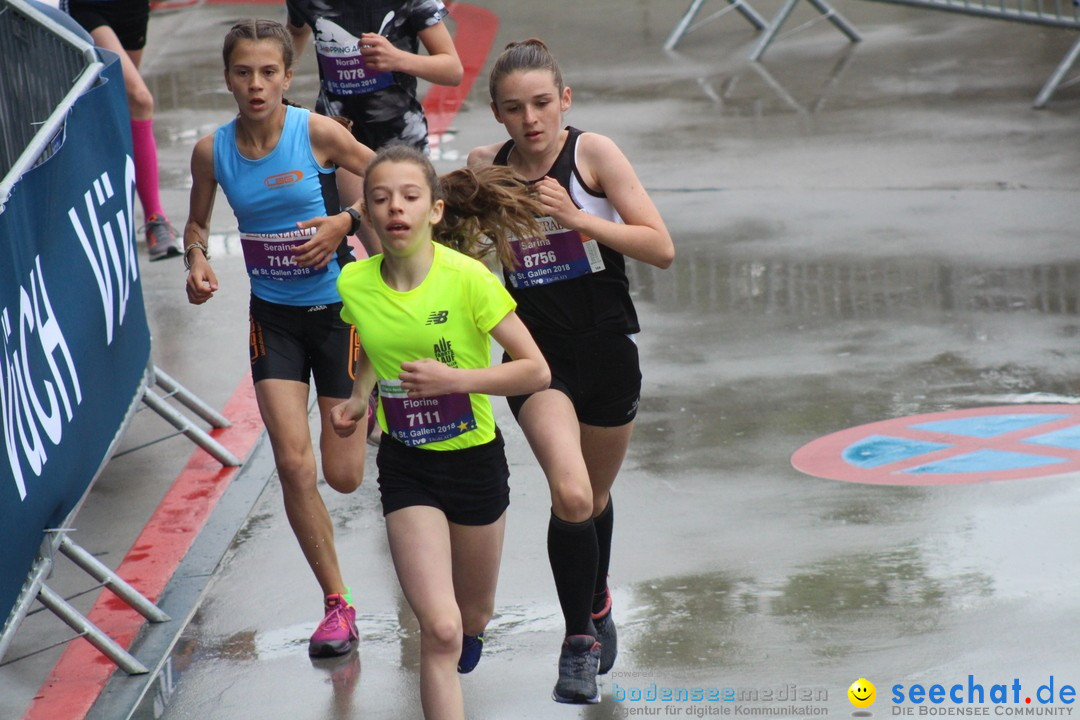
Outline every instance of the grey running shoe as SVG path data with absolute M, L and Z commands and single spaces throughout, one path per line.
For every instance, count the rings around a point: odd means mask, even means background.
M 156 215 L 152 215 L 147 218 L 145 228 L 150 261 L 155 261 L 171 257 L 178 257 L 184 254 L 181 240 L 178 233 L 166 219 Z
M 554 688 L 552 697 L 558 703 L 590 704 L 599 702 L 599 692 L 596 682 L 596 676 L 601 650 L 600 645 L 592 635 L 573 635 L 565 637 L 559 660 L 559 678 Z
M 616 627 L 611 614 L 612 602 L 610 590 L 606 590 L 607 596 L 604 609 L 599 613 L 592 614 L 592 621 L 596 630 L 596 638 L 601 646 L 601 653 L 599 662 L 598 675 L 606 675 L 613 667 L 617 654 L 617 636 Z

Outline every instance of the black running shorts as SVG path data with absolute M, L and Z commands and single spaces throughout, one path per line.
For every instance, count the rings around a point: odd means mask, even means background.
M 552 378 L 549 387 L 567 395 L 573 404 L 579 422 L 597 427 L 616 427 L 628 424 L 635 419 L 640 397 L 641 381 L 638 348 L 632 337 L 619 333 L 602 331 L 591 335 L 567 337 L 533 332 L 534 337 L 549 365 Z M 529 395 L 507 397 L 512 412 L 516 418 Z M 504 354 L 503 362 L 510 358 Z
M 90 32 L 101 26 L 107 26 L 113 29 L 124 49 L 131 51 L 141 50 L 145 47 L 149 14 L 149 0 L 121 0 L 97 1 L 69 0 L 69 14 L 85 29 Z
M 284 379 L 308 383 L 314 378 L 317 393 L 320 397 L 347 398 L 351 395 L 359 344 L 354 328 L 340 319 L 341 302 L 308 307 L 283 305 L 264 301 L 252 295 L 250 302 L 250 357 L 253 382 L 268 379 Z
M 487 444 L 456 450 L 426 450 L 419 447 L 409 447 L 383 433 L 377 455 L 378 479 L 384 515 L 410 506 L 429 506 L 442 510 L 450 522 L 461 525 L 476 526 L 492 524 L 503 514 L 509 505 L 508 469 L 501 432 L 496 429 L 496 437 Z

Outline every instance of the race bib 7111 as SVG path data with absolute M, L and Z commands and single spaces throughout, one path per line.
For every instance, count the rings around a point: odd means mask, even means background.
M 458 393 L 426 398 L 410 398 L 397 379 L 378 381 L 380 397 L 389 434 L 395 439 L 409 446 L 416 446 L 450 439 L 477 428 L 469 394 Z

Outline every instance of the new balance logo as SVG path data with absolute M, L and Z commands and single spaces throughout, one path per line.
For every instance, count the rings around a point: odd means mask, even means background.
M 449 311 L 445 310 L 432 312 L 425 323 L 426 325 L 443 324 L 447 322 Z

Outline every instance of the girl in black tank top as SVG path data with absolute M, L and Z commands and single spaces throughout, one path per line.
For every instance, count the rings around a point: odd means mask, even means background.
M 553 700 L 569 703 L 592 703 L 600 700 L 595 677 L 610 670 L 616 656 L 616 636 L 607 581 L 614 515 L 609 493 L 629 445 L 640 387 L 637 350 L 629 336 L 640 331 L 625 271 L 625 256 L 666 269 L 674 260 L 674 246 L 665 224 L 625 156 L 608 137 L 563 126 L 563 113 L 570 108 L 571 92 L 563 83 L 558 64 L 539 39 L 510 44 L 498 58 L 489 79 L 493 113 L 510 135 L 509 141 L 473 149 L 468 164 L 506 164 L 531 181 L 547 214 L 541 220 L 545 236 L 516 240 L 516 269 L 505 273 L 507 287 L 518 302 L 518 313 L 533 333 L 552 370 L 551 388 L 509 402 L 548 480 L 553 505 L 546 543 L 565 625 Z
M 557 282 L 518 287 L 512 281 L 512 273 L 504 272 L 508 287 L 519 304 L 519 313 L 533 331 L 572 335 L 584 334 L 602 329 L 624 334 L 633 334 L 640 331 L 636 312 L 629 294 L 629 284 L 625 271 L 625 259 L 621 253 L 605 245 L 596 243 L 603 265 L 602 270 Z M 578 140 L 582 132 L 574 127 L 566 127 L 567 137 L 555 161 L 546 176 L 554 179 L 569 193 L 576 189 L 592 205 L 596 205 L 610 215 L 614 211 L 603 192 L 591 189 L 582 182 L 575 161 Z M 492 163 L 496 165 L 509 165 L 508 159 L 514 148 L 514 140 L 508 140 L 499 150 Z

